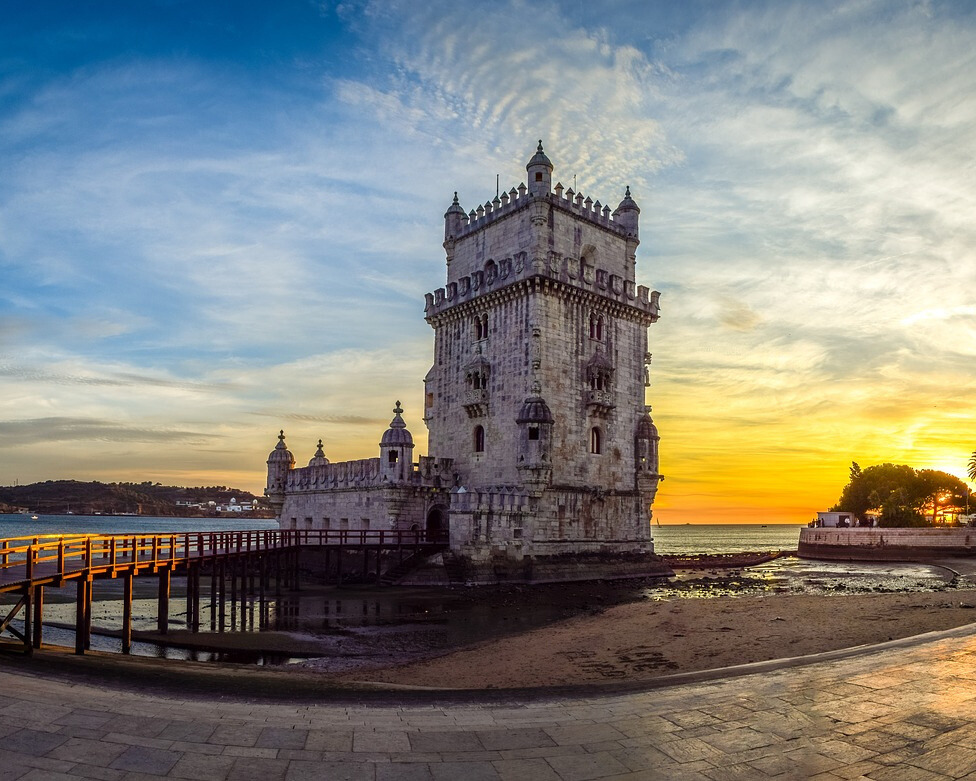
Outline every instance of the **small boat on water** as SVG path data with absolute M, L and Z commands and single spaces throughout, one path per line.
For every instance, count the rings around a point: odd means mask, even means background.
M 33 521 L 37 521 L 39 519 L 38 515 L 35 514 L 31 516 L 31 520 Z

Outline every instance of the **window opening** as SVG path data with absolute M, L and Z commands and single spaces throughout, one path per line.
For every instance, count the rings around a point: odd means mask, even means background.
M 540 439 L 540 430 L 538 426 L 533 426 L 528 429 L 528 439 L 532 441 L 536 441 Z
M 488 314 L 483 314 L 485 315 L 476 316 L 474 324 L 475 328 L 475 334 L 476 340 L 481 340 L 488 337 Z
M 388 454 L 388 464 L 392 465 L 396 464 L 398 460 L 398 455 L 397 451 L 391 450 Z
M 589 319 L 589 338 L 599 341 L 603 341 L 604 323 L 605 325 L 604 317 L 596 312 L 591 312 Z
M 484 452 L 485 448 L 485 432 L 483 426 L 479 425 L 474 428 L 474 452 Z
M 598 427 L 591 428 L 590 437 L 590 452 L 593 454 L 598 454 L 602 453 L 602 433 Z

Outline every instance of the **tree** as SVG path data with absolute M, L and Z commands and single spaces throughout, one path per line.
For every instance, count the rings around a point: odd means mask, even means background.
M 917 495 L 922 501 L 922 509 L 930 514 L 932 523 L 937 523 L 939 514 L 951 509 L 957 512 L 967 505 L 968 488 L 963 481 L 953 475 L 938 470 L 918 470 L 917 475 Z
M 969 460 L 968 465 L 968 476 L 971 481 L 976 481 L 976 451 L 975 449 Z
M 886 463 L 855 471 L 852 465 L 851 478 L 836 505 L 832 506 L 831 511 L 851 512 L 859 522 L 863 522 L 868 511 L 873 510 L 884 510 L 887 505 L 890 518 L 902 517 L 894 511 L 896 507 L 909 506 L 917 513 L 920 501 L 914 502 L 910 499 L 917 499 L 916 474 L 915 470 L 908 466 Z M 890 497 L 900 490 L 904 490 L 904 495 L 896 502 Z

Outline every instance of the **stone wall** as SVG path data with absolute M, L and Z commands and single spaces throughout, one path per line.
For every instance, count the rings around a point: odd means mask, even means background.
M 836 560 L 914 561 L 949 556 L 976 556 L 976 528 L 965 527 L 957 528 L 819 528 L 801 528 L 798 549 L 800 557 Z
M 330 489 L 287 493 L 280 517 L 280 528 L 317 529 L 381 530 L 409 530 L 415 525 L 421 529 L 425 528 L 427 512 L 435 505 L 448 503 L 446 492 L 429 488 L 406 486 L 365 486 L 360 488 Z

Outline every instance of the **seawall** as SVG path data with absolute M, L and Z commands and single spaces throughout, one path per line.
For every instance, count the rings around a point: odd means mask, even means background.
M 806 558 L 854 561 L 914 561 L 953 556 L 976 556 L 976 528 L 969 527 L 951 528 L 801 528 L 797 555 Z

